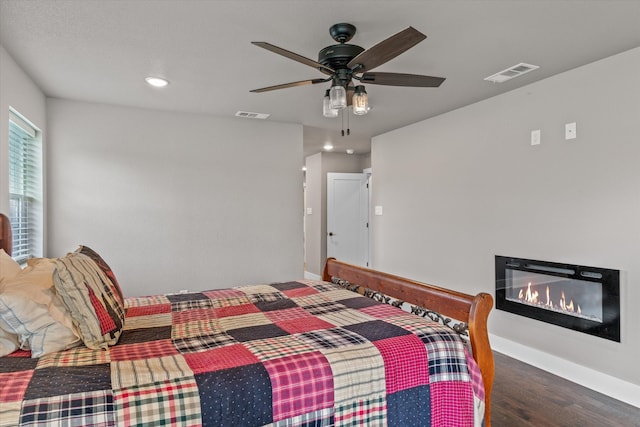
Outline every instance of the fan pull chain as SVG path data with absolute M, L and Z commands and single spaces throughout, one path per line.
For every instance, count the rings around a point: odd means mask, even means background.
M 341 110 L 341 115 L 342 125 L 341 136 L 343 137 L 345 136 L 344 115 L 345 117 L 344 111 L 347 110 L 347 131 L 346 133 L 348 137 L 350 134 L 349 119 L 348 108 L 345 108 Z
M 344 109 L 348 110 L 347 111 L 347 135 L 350 135 L 350 129 L 349 118 L 349 114 L 348 107 Z

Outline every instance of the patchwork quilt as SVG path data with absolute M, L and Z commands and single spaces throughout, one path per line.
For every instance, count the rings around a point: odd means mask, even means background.
M 16 352 L 0 359 L 0 425 L 45 426 L 55 425 L 100 426 L 142 425 L 279 426 L 471 426 L 478 423 L 484 395 L 479 371 L 461 338 L 447 327 L 362 296 L 331 283 L 304 280 L 293 282 L 241 287 L 184 294 L 128 298 L 124 329 L 117 345 L 95 351 L 83 346 L 33 359 L 28 352 Z

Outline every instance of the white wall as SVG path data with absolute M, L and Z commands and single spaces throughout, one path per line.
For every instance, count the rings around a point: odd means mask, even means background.
M 8 130 L 9 108 L 10 106 L 27 118 L 42 132 L 43 150 L 46 156 L 47 135 L 46 124 L 46 103 L 44 95 L 31 79 L 15 62 L 0 44 L 0 211 L 8 215 L 9 209 L 9 189 L 7 184 L 9 176 L 8 141 Z
M 303 276 L 302 178 L 300 172 L 302 157 L 302 126 L 249 120 L 155 111 L 53 99 L 48 99 L 47 106 L 49 128 L 48 175 L 48 256 L 61 256 L 82 244 L 90 246 L 103 256 L 113 269 L 126 295 L 156 294 L 184 289 L 197 290 L 260 282 L 295 279 Z
M 636 369 L 640 346 L 640 212 L 640 47 L 437 117 L 374 138 L 372 146 L 372 167 L 374 172 L 373 205 L 384 205 L 384 216 L 373 216 L 372 255 L 376 268 L 470 293 L 483 291 L 494 294 L 494 254 L 617 269 L 621 270 L 622 338 L 621 344 L 500 311 L 491 313 L 489 331 L 498 337 L 640 386 L 640 369 Z M 564 141 L 564 124 L 576 121 L 578 139 Z M 530 146 L 530 131 L 540 128 L 543 142 L 538 146 Z

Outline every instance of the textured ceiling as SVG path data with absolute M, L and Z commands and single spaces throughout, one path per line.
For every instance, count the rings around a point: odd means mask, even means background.
M 239 110 L 272 114 L 269 120 L 305 125 L 305 150 L 308 155 L 330 139 L 338 150 L 354 148 L 359 152 L 368 151 L 371 137 L 469 104 L 640 45 L 640 0 L 602 1 L 533 0 L 331 1 L 217 1 L 193 0 L 171 1 L 0 0 L 0 43 L 43 90 L 47 96 L 102 103 L 231 117 Z M 366 116 L 350 117 L 351 137 L 340 137 L 341 120 L 322 117 L 321 101 L 328 83 L 257 94 L 250 89 L 323 76 L 317 70 L 251 45 L 250 41 L 265 41 L 315 60 L 320 49 L 333 43 L 327 29 L 336 22 L 349 22 L 359 28 L 351 43 L 368 48 L 410 25 L 429 36 L 425 41 L 375 70 L 442 76 L 448 78 L 440 88 L 408 88 L 367 85 L 372 111 Z M 539 65 L 540 69 L 503 84 L 488 83 L 482 78 L 521 62 Z M 142 79 L 149 74 L 167 77 L 172 84 L 162 90 L 148 88 Z M 616 76 L 603 76 L 604 83 Z

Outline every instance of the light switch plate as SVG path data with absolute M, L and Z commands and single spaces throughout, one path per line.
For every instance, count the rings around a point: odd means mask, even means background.
M 312 209 L 313 208 L 309 207 L 305 209 L 307 210 L 306 211 L 307 215 L 312 215 Z
M 574 123 L 569 123 L 565 124 L 565 140 L 575 139 L 577 136 L 577 129 L 576 122 L 572 122 Z
M 375 211 L 375 215 L 379 216 L 383 215 L 383 206 L 375 206 L 374 213 Z
M 541 142 L 541 132 L 538 128 L 538 130 L 535 130 L 531 131 L 531 145 L 539 145 Z

